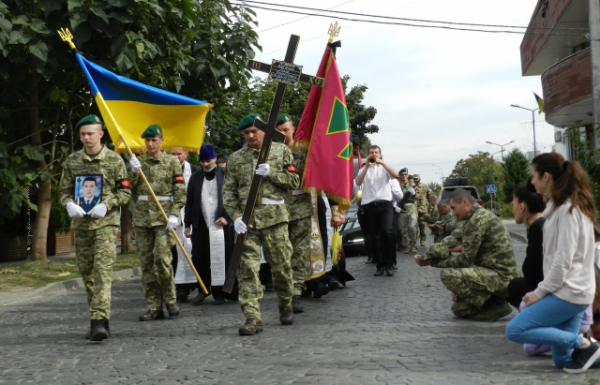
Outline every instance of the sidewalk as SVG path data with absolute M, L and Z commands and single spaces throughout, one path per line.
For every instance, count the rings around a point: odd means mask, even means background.
M 25 289 L 7 292 L 0 291 L 0 307 L 21 303 L 42 297 L 63 294 L 73 290 L 84 289 L 82 278 L 77 278 L 69 280 L 51 283 L 39 289 Z M 127 269 L 113 272 L 112 276 L 113 282 L 123 281 L 141 276 L 141 267 Z M 48 261 L 64 261 L 75 260 L 76 256 L 74 247 L 72 247 L 71 254 L 60 256 L 48 256 Z M 5 265 L 18 263 L 27 261 L 19 261 L 17 262 L 4 262 L 0 263 L 0 269 Z M 117 246 L 117 259 L 120 254 L 120 242 Z
M 518 224 L 513 220 L 502 220 L 503 223 L 509 232 L 512 238 L 518 240 L 522 242 L 527 243 L 527 230 L 526 226 L 522 224 Z

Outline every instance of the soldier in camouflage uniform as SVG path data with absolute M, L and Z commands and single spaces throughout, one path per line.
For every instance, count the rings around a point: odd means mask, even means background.
M 291 306 L 293 293 L 291 264 L 292 246 L 290 242 L 288 229 L 289 215 L 284 200 L 289 191 L 299 187 L 299 177 L 293 162 L 292 152 L 284 144 L 272 143 L 267 162 L 257 166 L 257 162 L 264 137 L 264 133 L 254 126 L 255 117 L 260 119 L 259 114 L 250 114 L 241 121 L 238 130 L 243 132 L 246 143 L 242 148 L 230 156 L 227 163 L 227 173 L 223 188 L 223 204 L 230 218 L 234 218 L 234 228 L 237 234 L 248 232 L 241 258 L 238 275 L 240 305 L 246 319 L 245 324 L 239 328 L 239 335 L 252 335 L 262 331 L 262 323 L 259 303 L 263 294 L 259 276 L 262 246 L 265 258 L 271 266 L 274 286 L 277 296 L 281 325 L 291 325 L 294 321 L 293 311 Z M 241 220 L 254 174 L 262 176 L 262 181 L 251 221 L 247 225 Z
M 403 196 L 398 205 L 401 209 L 400 216 L 400 222 L 401 236 L 405 255 L 416 251 L 417 210 L 415 203 L 416 197 L 416 192 L 413 185 L 408 180 L 408 168 L 403 168 L 398 173 L 400 186 Z
M 174 317 L 179 315 L 179 309 L 176 303 L 176 297 L 173 273 L 171 247 L 176 243 L 171 232 L 180 222 L 179 216 L 181 208 L 185 205 L 186 195 L 184 179 L 178 159 L 162 151 L 160 147 L 164 140 L 161 126 L 151 125 L 143 133 L 147 152 L 138 158 L 134 156 L 130 161 L 132 171 L 131 176 L 133 195 L 138 198 L 133 215 L 132 222 L 136 229 L 137 243 L 142 272 L 142 281 L 145 293 L 147 311 L 138 317 L 140 321 L 148 321 L 164 318 L 163 302 L 170 316 Z M 166 221 L 150 194 L 146 184 L 138 174 L 141 168 L 169 219 Z
M 69 215 L 74 221 L 77 266 L 80 272 L 85 286 L 91 318 L 91 326 L 85 338 L 95 341 L 102 341 L 110 336 L 109 320 L 110 316 L 112 271 L 116 256 L 116 231 L 119 224 L 119 206 L 124 205 L 129 201 L 131 193 L 125 165 L 121 157 L 101 144 L 103 134 L 102 123 L 96 115 L 89 115 L 80 120 L 76 126 L 84 146 L 83 150 L 78 151 L 69 156 L 66 161 L 59 187 L 60 201 L 67 209 Z M 79 179 L 92 176 L 98 181 L 101 175 L 102 192 L 100 202 L 87 213 L 74 202 L 76 198 L 75 186 Z
M 291 263 L 293 282 L 293 287 L 292 308 L 294 313 L 302 313 L 304 310 L 300 302 L 300 297 L 306 289 L 305 279 L 306 265 L 310 253 L 311 217 L 314 211 L 310 194 L 301 189 L 297 189 L 290 191 L 286 198 L 286 202 L 289 215 L 289 222 L 288 226 L 290 242 L 293 248 L 293 252 L 291 258 Z M 279 116 L 277 122 L 277 130 L 281 131 L 286 137 L 285 142 L 292 152 L 294 161 L 299 176 L 303 175 L 306 158 L 308 150 L 299 146 L 295 146 L 294 135 L 295 127 L 290 116 L 284 113 Z
M 451 195 L 449 203 L 457 219 L 463 221 L 462 230 L 462 245 L 448 248 L 450 255 L 446 258 L 424 259 L 418 255 L 414 257 L 418 265 L 443 268 L 441 275 L 441 281 L 453 294 L 452 312 L 458 317 L 469 318 L 481 321 L 493 321 L 511 313 L 511 306 L 505 301 L 508 297 L 507 288 L 510 281 L 519 275 L 508 231 L 495 215 L 479 206 L 469 192 L 463 189 L 457 189 Z M 444 246 L 444 242 L 438 244 Z
M 413 177 L 414 184 L 414 188 L 416 192 L 416 202 L 418 217 L 418 226 L 420 242 L 420 246 L 425 246 L 427 235 L 427 225 L 426 216 L 428 212 L 428 195 L 427 197 L 428 186 L 420 183 L 420 174 L 414 174 Z

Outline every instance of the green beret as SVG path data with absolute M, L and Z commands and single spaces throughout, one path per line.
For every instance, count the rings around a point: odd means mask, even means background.
M 413 175 L 410 175 L 409 173 L 408 178 L 409 179 L 413 179 Z
M 142 133 L 141 138 L 153 137 L 162 136 L 163 132 L 162 128 L 158 125 L 151 125 Z
M 92 114 L 84 117 L 76 124 L 76 130 L 78 130 L 80 126 L 87 125 L 93 125 L 98 124 L 102 125 L 102 123 L 101 119 L 97 116 Z
M 283 113 L 279 115 L 276 125 L 278 126 L 287 122 L 292 122 L 293 125 L 293 121 L 290 115 L 286 113 Z
M 238 131 L 241 131 L 249 127 L 255 126 L 254 125 L 255 118 L 262 120 L 261 116 L 257 113 L 252 113 L 243 118 L 238 127 Z
M 407 168 L 403 168 L 399 170 L 398 174 L 406 172 L 404 173 L 408 173 L 408 169 Z

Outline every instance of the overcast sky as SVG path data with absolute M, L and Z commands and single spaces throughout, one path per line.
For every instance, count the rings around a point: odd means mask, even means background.
M 524 152 L 533 150 L 533 134 L 530 111 L 509 107 L 514 103 L 532 109 L 537 107 L 532 91 L 542 96 L 541 77 L 521 77 L 520 46 L 524 34 L 468 32 L 441 29 L 373 24 L 255 9 L 259 23 L 257 30 L 263 51 L 256 53 L 256 60 L 268 62 L 272 59 L 282 60 L 291 34 L 301 35 L 295 62 L 304 66 L 303 72 L 314 76 L 328 40 L 328 25 L 337 21 L 342 28 L 337 40 L 342 40 L 342 47 L 337 52 L 337 62 L 341 74 L 350 76 L 350 86 L 363 83 L 369 87 L 363 104 L 375 107 L 378 112 L 373 122 L 380 127 L 379 133 L 370 136 L 372 143 L 380 145 L 385 159 L 395 168 L 408 167 L 410 173 L 420 173 L 424 182 L 440 181 L 440 165 L 445 177 L 451 172 L 457 161 L 479 151 L 498 152 L 501 147 L 487 144 L 487 140 L 501 145 L 514 140 L 506 149 L 516 147 Z M 302 1 L 280 0 L 276 3 L 367 14 L 419 19 L 498 25 L 527 26 L 537 1 L 527 0 L 484 1 L 478 0 L 306 0 Z M 536 135 L 538 152 L 551 151 L 553 144 L 553 127 L 544 122 L 544 115 L 536 114 Z

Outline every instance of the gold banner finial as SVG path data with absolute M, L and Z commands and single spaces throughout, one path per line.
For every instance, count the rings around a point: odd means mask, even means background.
M 330 26 L 328 31 L 329 37 L 330 35 L 329 42 L 329 43 L 333 43 L 334 38 L 335 38 L 338 36 L 341 29 L 341 26 L 338 26 L 338 22 L 336 20 L 335 24 L 330 24 Z
M 71 48 L 72 49 L 76 49 L 76 48 L 73 42 L 72 43 L 73 36 L 70 31 L 66 28 L 60 28 L 62 29 L 57 31 L 60 36 L 62 40 L 68 42 Z

